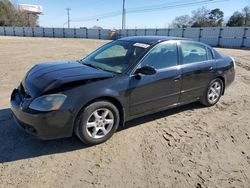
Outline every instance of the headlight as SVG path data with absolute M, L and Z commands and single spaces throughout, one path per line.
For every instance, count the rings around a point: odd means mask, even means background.
M 37 98 L 33 100 L 29 106 L 29 108 L 40 111 L 49 111 L 56 110 L 60 108 L 64 102 L 66 98 L 66 95 L 60 94 L 52 94 L 48 95 L 45 95 Z

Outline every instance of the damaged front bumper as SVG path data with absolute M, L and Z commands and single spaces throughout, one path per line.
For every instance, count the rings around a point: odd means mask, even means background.
M 53 111 L 46 112 L 42 112 L 30 109 L 26 106 L 29 99 L 24 99 L 17 88 L 12 92 L 11 99 L 11 109 L 14 115 L 14 118 L 19 125 L 27 132 L 41 139 L 54 139 L 59 138 L 68 137 L 72 136 L 74 119 L 72 114 L 69 110 L 65 109 Z

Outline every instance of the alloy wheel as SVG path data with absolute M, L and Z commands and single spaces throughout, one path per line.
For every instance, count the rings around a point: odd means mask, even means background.
M 106 108 L 102 108 L 95 110 L 88 118 L 86 127 L 88 135 L 93 138 L 98 139 L 103 137 L 107 135 L 111 130 L 114 124 L 114 116 L 112 111 Z
M 215 104 L 219 99 L 221 94 L 222 86 L 220 82 L 216 81 L 210 86 L 210 87 L 208 91 L 208 100 L 210 104 Z

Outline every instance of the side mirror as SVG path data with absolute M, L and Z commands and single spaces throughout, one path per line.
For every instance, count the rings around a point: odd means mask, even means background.
M 151 75 L 156 74 L 156 71 L 153 67 L 149 66 L 146 66 L 142 67 L 138 69 L 135 71 L 135 75 L 141 74 L 146 75 Z

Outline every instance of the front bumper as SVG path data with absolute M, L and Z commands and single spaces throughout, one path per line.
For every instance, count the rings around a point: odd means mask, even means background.
M 27 132 L 39 138 L 44 140 L 68 137 L 72 136 L 74 119 L 72 114 L 69 110 L 65 109 L 47 112 L 42 112 L 33 110 L 26 107 L 23 107 L 22 104 L 25 104 L 24 100 L 26 100 L 21 98 L 19 92 L 16 88 L 12 93 L 11 98 L 11 109 L 14 115 L 14 117 L 17 123 Z

